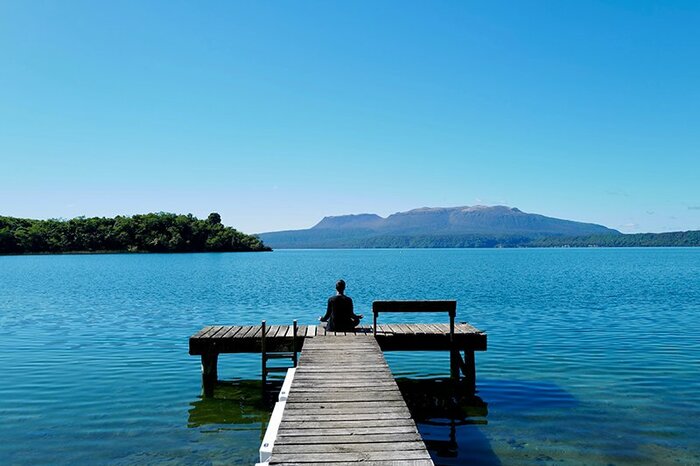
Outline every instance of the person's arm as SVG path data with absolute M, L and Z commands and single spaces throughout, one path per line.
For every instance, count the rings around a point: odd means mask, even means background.
M 352 300 L 353 299 L 348 297 L 350 304 L 350 312 L 351 316 L 361 319 L 363 318 L 363 315 L 361 314 L 355 314 L 354 311 L 354 305 Z
M 329 298 L 327 306 L 327 310 L 324 316 L 319 319 L 319 320 L 323 322 L 327 322 L 329 319 L 331 315 L 331 311 L 332 307 L 331 303 L 331 299 Z

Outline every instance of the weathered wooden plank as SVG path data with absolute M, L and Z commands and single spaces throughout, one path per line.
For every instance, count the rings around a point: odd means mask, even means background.
M 251 333 L 245 337 L 248 338 L 258 338 L 261 336 L 262 330 L 262 325 L 258 325 L 260 326 L 254 326 L 254 331 L 251 331 Z
M 281 327 L 280 325 L 269 325 L 266 331 L 266 338 L 268 339 L 272 339 L 276 337 Z
M 348 345 L 347 347 L 340 345 L 336 347 L 328 347 L 316 349 L 310 356 L 317 357 L 326 357 L 331 354 L 337 358 L 349 358 L 361 356 L 371 357 L 376 355 L 374 352 L 364 349 Z M 347 353 L 339 354 L 341 350 Z
M 399 421 L 409 423 L 413 422 L 410 412 L 408 413 L 400 412 L 390 416 L 385 413 L 378 415 L 375 413 L 362 413 L 340 412 L 333 414 L 327 414 L 320 412 L 314 411 L 315 414 L 296 415 L 300 410 L 290 411 L 283 422 L 285 425 L 290 422 L 321 423 L 328 427 L 335 422 L 345 422 L 352 423 L 347 426 L 359 427 L 363 427 L 362 423 L 376 421 L 395 422 L 399 425 Z
M 220 336 L 224 335 L 230 328 L 230 326 L 218 326 L 217 330 L 207 338 L 220 338 Z
M 435 327 L 431 324 L 421 324 L 420 326 L 421 332 L 418 334 L 421 336 L 427 335 L 431 335 L 436 333 L 436 327 Z
M 403 426 L 383 427 L 361 427 L 343 428 L 327 429 L 323 428 L 315 429 L 305 429 L 301 430 L 297 429 L 287 429 L 282 432 L 282 429 L 279 429 L 280 435 L 292 436 L 305 435 L 317 435 L 321 436 L 328 435 L 361 435 L 386 434 L 409 433 L 414 433 L 418 432 L 416 426 Z
M 359 413 L 354 413 L 347 411 L 339 411 L 333 414 L 314 411 L 313 414 L 298 414 L 301 410 L 287 412 L 283 423 L 292 422 L 317 422 L 321 423 L 338 422 L 353 422 L 357 423 L 356 427 L 363 427 L 359 424 L 366 421 L 384 421 L 389 422 L 400 421 L 413 422 L 410 412 L 399 412 L 391 414 L 385 413 L 373 413 L 369 412 Z
M 289 401 L 295 403 L 326 403 L 329 408 L 337 403 L 354 403 L 368 399 L 360 393 L 354 394 L 342 392 L 332 396 L 316 396 L 305 394 L 297 394 L 293 399 L 290 393 Z M 403 401 L 400 395 L 390 392 L 375 392 L 372 396 L 378 401 Z M 383 395 L 379 395 L 379 393 L 383 393 Z
M 299 363 L 299 367 L 304 367 L 305 369 L 303 376 L 311 378 L 317 378 L 324 374 L 328 376 L 341 376 L 350 373 L 355 374 L 352 376 L 362 376 L 363 373 L 370 372 L 390 372 L 388 366 L 384 366 L 372 367 L 373 362 L 368 362 L 367 367 L 363 367 L 354 363 L 354 361 L 348 361 L 347 364 L 353 364 L 352 366 L 345 368 L 335 366 L 343 364 L 328 358 L 325 363 L 316 363 L 313 365 Z
M 340 382 L 333 384 L 309 384 L 295 385 L 294 389 L 296 393 L 316 393 L 323 392 L 327 390 L 341 390 L 349 392 L 362 392 L 366 393 L 370 388 L 373 391 L 390 391 L 394 392 L 398 389 L 396 385 L 387 383 L 383 384 L 377 383 L 373 384 L 369 381 L 361 384 L 344 384 Z
M 248 334 L 256 328 L 255 326 L 243 326 L 241 330 L 241 331 L 236 334 L 235 338 L 241 339 L 242 338 L 247 338 Z
M 232 326 L 226 331 L 227 332 L 218 338 L 231 338 L 235 336 L 235 334 L 241 330 L 241 326 Z
M 292 390 L 289 395 L 288 402 L 298 403 L 321 402 L 357 402 L 369 399 L 377 401 L 403 401 L 402 396 L 394 391 L 387 392 L 379 391 L 369 393 L 355 392 L 334 392 L 318 394 L 305 393 L 296 393 Z
M 388 370 L 388 364 L 381 360 L 373 360 L 369 364 L 363 360 L 359 362 L 356 358 L 334 359 L 325 358 L 319 358 L 314 361 L 304 361 L 303 366 L 305 368 L 305 372 L 313 372 L 317 370 L 323 371 L 327 373 L 330 371 L 335 371 L 341 373 L 345 373 L 356 370 L 361 369 L 376 371 L 384 371 Z
M 325 435 L 320 437 L 316 436 L 306 436 L 302 435 L 286 436 L 283 433 L 278 435 L 277 439 L 275 443 L 291 445 L 300 444 L 300 445 L 325 443 L 329 444 L 338 443 L 344 444 L 351 443 L 391 442 L 396 442 L 417 441 L 422 439 L 419 433 L 383 434 L 357 435 Z
M 387 460 L 383 461 L 362 461 L 361 466 L 433 466 L 433 462 L 430 460 Z M 337 462 L 331 462 L 333 463 L 323 462 L 290 463 L 277 463 L 278 465 L 289 466 L 295 466 L 301 464 L 304 466 L 358 466 L 358 461 L 344 462 L 345 461 Z
M 398 333 L 400 333 L 395 325 L 396 324 L 385 324 L 384 327 L 389 335 L 394 335 Z
M 321 363 L 326 364 L 327 368 L 332 368 L 340 365 L 335 362 L 341 362 L 345 364 L 356 364 L 381 363 L 386 360 L 371 353 L 364 353 L 360 354 L 356 353 L 339 356 L 335 356 L 331 353 L 323 352 L 314 352 L 313 355 L 307 355 L 304 362 L 308 365 L 315 365 Z
M 363 356 L 370 357 L 375 355 L 374 352 L 359 348 L 350 346 L 344 347 L 340 345 L 336 347 L 321 348 L 314 350 L 313 355 L 315 357 L 327 357 L 330 355 L 332 355 L 337 358 L 337 357 L 346 358 L 350 357 L 355 358 L 359 356 Z M 344 352 L 342 355 L 338 354 L 340 349 Z
M 418 326 L 419 331 L 415 332 L 414 332 L 417 336 L 418 338 L 430 335 L 433 335 L 440 332 L 437 332 L 437 327 L 435 327 L 431 324 L 421 324 L 419 328 Z
M 425 334 L 426 332 L 426 326 L 423 324 L 407 324 L 411 331 L 411 333 L 416 334 Z
M 346 410 L 340 405 L 347 402 L 330 403 L 323 401 L 310 402 L 306 403 L 288 403 L 284 410 L 285 416 L 281 421 L 290 420 L 321 421 L 328 420 L 338 420 L 332 416 Z M 381 402 L 368 402 L 361 408 L 355 408 L 355 414 L 362 417 L 351 416 L 346 418 L 355 420 L 368 419 L 375 419 L 378 412 L 381 420 L 382 411 L 391 408 L 398 408 L 390 414 L 397 416 L 403 414 L 410 417 L 410 412 L 405 411 L 397 409 L 406 407 L 406 403 L 402 401 L 396 401 L 388 400 Z M 373 406 L 368 403 L 375 403 Z
M 215 326 L 211 326 L 210 330 L 207 333 L 205 337 L 202 338 L 204 339 L 208 339 L 212 337 L 212 335 L 216 334 L 217 332 L 221 330 L 222 326 L 220 325 L 213 325 Z
M 413 335 L 416 333 L 416 329 L 417 328 L 412 325 L 406 324 L 399 324 L 399 326 L 402 331 L 404 335 Z
M 310 372 L 301 375 L 298 381 L 309 380 L 314 380 L 318 381 L 329 380 L 334 380 L 338 379 L 348 381 L 350 380 L 346 373 L 338 371 L 327 371 L 329 372 L 318 371 Z M 355 372 L 352 376 L 352 380 L 372 379 L 377 377 L 373 372 Z M 299 368 L 304 367 L 300 365 Z
M 348 378 L 343 378 L 341 374 L 327 374 L 325 378 L 321 373 L 316 377 L 303 376 L 304 377 L 294 381 L 295 388 L 320 387 L 326 386 L 331 387 L 344 387 L 348 388 L 359 387 L 371 387 L 375 386 L 380 387 L 396 387 L 396 382 L 389 380 L 372 380 L 371 376 L 356 377 Z
M 392 460 L 431 459 L 427 450 L 390 451 L 366 452 L 346 452 L 324 453 L 293 453 L 276 455 L 273 449 L 273 453 L 269 464 L 291 463 L 326 462 L 353 461 L 381 461 Z
M 459 323 L 461 324 L 456 324 L 455 328 L 459 330 L 462 333 L 466 333 L 464 334 L 471 333 L 482 333 L 477 329 L 469 324 L 463 323 Z
M 309 404 L 302 404 L 296 405 L 292 404 L 288 404 L 285 409 L 285 416 L 289 416 L 290 419 L 309 418 L 316 416 L 325 416 L 329 418 L 334 418 L 341 417 L 348 419 L 355 415 L 373 414 L 377 412 L 381 412 L 387 416 L 405 416 L 408 411 L 405 403 L 396 403 L 392 406 L 385 406 L 379 407 L 375 406 L 367 407 L 369 406 L 355 407 L 349 405 L 337 407 L 330 405 L 323 407 L 314 407 Z
M 208 333 L 213 327 L 214 326 L 206 326 L 200 330 L 190 337 L 190 339 L 194 339 L 202 337 Z
M 375 382 L 369 378 L 355 379 L 348 381 L 339 377 L 332 380 L 318 379 L 319 380 L 307 379 L 302 379 L 299 381 L 294 380 L 295 389 L 299 390 L 312 389 L 316 389 L 320 391 L 323 388 L 346 388 L 363 389 L 375 387 L 382 390 L 385 388 L 394 389 L 398 388 L 396 384 L 389 381 L 385 381 Z
M 340 381 L 351 382 L 349 381 L 360 382 L 367 382 L 380 377 L 385 373 L 382 371 L 359 371 L 342 373 L 342 372 L 324 372 L 321 370 L 305 373 L 303 378 L 300 378 L 298 382 L 309 382 L 313 383 L 318 382 L 323 382 L 336 383 Z M 299 366 L 300 368 L 304 366 Z
M 342 428 L 367 427 L 385 427 L 408 426 L 415 425 L 411 418 L 395 419 L 382 419 L 377 418 L 373 419 L 351 420 L 334 420 L 312 421 L 300 420 L 302 421 L 285 421 L 280 424 L 280 429 L 319 429 Z
M 399 419 L 411 419 L 411 413 L 407 409 L 402 411 L 388 412 L 383 410 L 380 412 L 364 412 L 358 413 L 351 410 L 341 411 L 334 413 L 311 414 L 303 413 L 299 413 L 299 410 L 291 412 L 285 414 L 285 422 L 290 421 L 306 421 L 313 422 L 315 421 L 322 422 L 330 420 L 337 420 L 350 419 L 354 421 L 359 421 L 377 419 L 388 419 L 392 420 Z M 353 414 L 349 418 L 348 414 Z
M 318 348 L 323 348 L 343 346 L 358 347 L 362 345 L 362 339 L 352 336 L 348 337 L 348 336 L 339 335 L 332 339 L 336 341 L 323 342 L 319 344 Z M 332 335 L 325 335 L 328 336 L 334 336 Z M 332 331 L 327 333 L 333 333 Z
M 372 442 L 362 443 L 332 444 L 310 444 L 306 445 L 286 444 L 279 444 L 275 441 L 275 453 L 279 455 L 283 454 L 302 453 L 336 453 L 359 452 L 402 452 L 417 450 L 425 450 L 426 447 L 422 441 L 409 441 L 405 442 Z
M 215 334 L 221 327 L 222 326 L 215 325 L 214 326 L 210 326 L 210 330 L 201 338 L 211 338 L 211 336 Z
M 352 367 L 357 367 L 361 365 L 378 365 L 381 367 L 387 367 L 385 361 L 372 356 L 362 356 L 360 355 L 353 357 L 334 358 L 330 355 L 323 356 L 316 354 L 313 358 L 309 358 L 304 361 L 304 365 L 309 368 L 312 368 L 324 366 L 327 371 L 333 370 L 335 369 L 339 371 L 343 369 L 345 365 Z

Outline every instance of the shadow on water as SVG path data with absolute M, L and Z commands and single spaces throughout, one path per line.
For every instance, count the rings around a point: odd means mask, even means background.
M 483 379 L 479 384 L 479 393 L 493 405 L 498 407 L 498 412 L 516 412 L 521 413 L 540 410 L 541 409 L 572 408 L 577 406 L 578 402 L 574 396 L 554 383 L 538 381 Z
M 216 386 L 214 396 L 210 398 L 203 397 L 189 404 L 191 408 L 188 413 L 188 427 L 193 428 L 209 425 L 215 425 L 230 424 L 241 425 L 258 423 L 267 424 L 282 382 L 268 383 L 268 389 L 263 393 L 260 380 L 245 380 L 223 381 L 219 380 Z
M 468 389 L 445 378 L 423 379 L 404 379 L 396 379 L 400 389 L 429 451 L 436 465 L 476 464 L 481 465 L 501 465 L 500 461 L 485 433 L 488 422 L 489 404 L 499 412 L 525 413 L 540 409 L 567 408 L 577 406 L 577 401 L 573 396 L 555 384 L 543 382 L 486 380 L 479 384 L 479 396 L 470 393 Z
M 454 384 L 447 378 L 424 379 L 410 379 L 402 378 L 397 380 L 398 385 L 428 449 L 436 465 L 448 465 L 469 463 L 495 465 L 501 464 L 491 447 L 489 440 L 477 426 L 487 424 L 488 404 L 478 396 L 471 394 L 469 388 L 459 384 Z

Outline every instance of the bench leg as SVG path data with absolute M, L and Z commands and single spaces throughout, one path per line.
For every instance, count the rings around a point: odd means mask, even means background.
M 217 367 L 218 363 L 218 353 L 210 353 L 201 355 L 202 382 L 204 397 L 212 397 L 214 393 L 214 388 L 218 379 L 218 371 Z
M 450 350 L 450 376 L 453 381 L 459 381 L 459 370 L 460 366 L 461 358 L 460 354 L 458 350 Z
M 463 368 L 464 380 L 465 386 L 473 392 L 471 393 L 476 393 L 476 379 L 475 358 L 475 354 L 473 350 L 464 350 L 464 364 Z

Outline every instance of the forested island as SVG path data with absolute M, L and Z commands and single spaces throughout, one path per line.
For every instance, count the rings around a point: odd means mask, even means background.
M 231 227 L 223 226 L 219 213 L 211 213 L 206 220 L 199 219 L 191 214 L 183 215 L 161 212 L 129 216 L 117 216 L 113 218 L 95 217 L 90 218 L 80 217 L 68 220 L 38 220 L 0 216 L 0 254 L 62 253 L 83 252 L 233 252 L 270 251 L 258 237 L 242 233 Z

